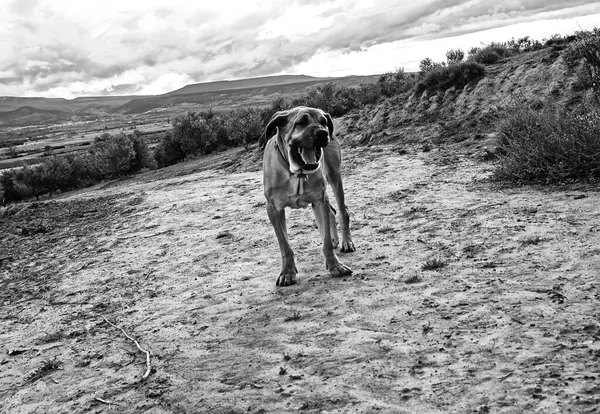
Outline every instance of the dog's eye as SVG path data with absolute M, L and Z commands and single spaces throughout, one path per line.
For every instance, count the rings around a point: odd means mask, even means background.
M 307 125 L 309 121 L 308 117 L 304 116 L 300 118 L 299 118 L 296 124 L 300 126 L 305 126 Z
M 324 126 L 328 123 L 327 122 L 326 118 L 322 117 L 324 118 L 320 118 L 319 121 L 319 123 Z

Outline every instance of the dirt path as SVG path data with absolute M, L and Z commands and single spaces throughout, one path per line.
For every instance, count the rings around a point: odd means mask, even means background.
M 280 262 L 278 247 L 266 215 L 260 172 L 230 173 L 209 170 L 178 176 L 155 172 L 94 191 L 89 190 L 25 208 L 5 210 L 0 222 L 0 258 L 10 256 L 0 266 L 0 413 L 120 412 L 129 413 L 268 413 L 272 412 L 409 413 L 530 413 L 596 412 L 600 399 L 600 210 L 600 194 L 590 191 L 543 191 L 530 188 L 497 190 L 483 181 L 486 165 L 457 160 L 442 151 L 404 153 L 393 146 L 345 149 L 344 176 L 356 253 L 340 256 L 354 271 L 353 277 L 334 279 L 324 269 L 318 233 L 310 209 L 290 212 L 288 225 L 299 268 L 299 284 L 288 288 L 275 288 Z M 103 315 L 125 330 L 151 352 L 152 375 L 141 383 L 146 361 L 130 340 L 103 320 Z

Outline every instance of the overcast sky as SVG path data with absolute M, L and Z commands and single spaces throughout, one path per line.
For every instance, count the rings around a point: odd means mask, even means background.
M 600 2 L 583 0 L 531 0 L 527 1 L 505 0 L 334 0 L 330 1 L 288 0 L 237 1 L 229 0 L 0 0 L 0 96 L 35 96 L 71 98 L 81 96 L 145 94 L 161 94 L 193 83 L 282 74 L 303 74 L 317 76 L 339 76 L 383 73 L 403 67 L 407 72 L 416 70 L 421 59 L 445 60 L 445 51 L 454 48 L 466 50 L 470 47 L 527 36 L 541 40 L 556 33 L 570 34 L 577 30 L 600 27 Z

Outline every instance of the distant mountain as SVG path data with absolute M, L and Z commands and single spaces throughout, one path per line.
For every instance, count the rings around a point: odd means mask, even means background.
M 0 125 L 7 126 L 21 126 L 43 124 L 63 122 L 71 119 L 71 114 L 60 110 L 52 110 L 40 109 L 29 106 L 23 106 L 14 110 L 2 112 L 0 112 Z
M 42 110 L 59 110 L 67 112 L 73 112 L 84 111 L 91 108 L 114 108 L 122 105 L 135 98 L 141 98 L 144 96 L 109 96 L 87 97 L 80 97 L 72 99 L 56 98 L 26 97 L 14 97 L 6 96 L 0 98 L 0 113 L 11 111 L 24 107 L 30 107 Z
M 283 75 L 279 76 L 273 76 L 227 81 L 208 82 L 188 85 L 180 89 L 167 93 L 161 96 L 168 96 L 181 95 L 234 90 L 275 86 L 285 85 L 309 82 L 322 82 L 330 79 L 332 80 L 336 78 L 319 78 L 303 75 Z
M 307 92 L 310 88 L 331 82 L 341 86 L 352 87 L 364 83 L 372 83 L 377 81 L 380 75 L 362 76 L 351 76 L 336 78 L 320 78 L 302 75 L 284 75 L 229 81 L 223 81 L 194 84 L 163 95 L 133 99 L 115 111 L 130 114 L 138 114 L 153 109 L 188 103 L 193 103 L 217 110 L 226 110 L 243 105 L 258 106 L 269 105 L 273 100 L 282 97 L 290 99 Z
M 171 108 L 184 104 L 192 104 L 223 111 L 242 105 L 264 106 L 280 97 L 293 98 L 320 84 L 332 82 L 341 86 L 357 86 L 362 83 L 371 83 L 376 81 L 379 75 L 367 76 L 351 76 L 336 78 L 325 78 L 302 75 L 280 75 L 228 81 L 222 81 L 193 84 L 162 95 L 144 96 L 112 96 L 80 97 L 73 99 L 25 97 L 0 97 L 0 126 L 19 126 L 60 122 L 70 118 L 87 119 L 91 117 L 113 116 L 115 114 L 140 114 L 157 108 Z

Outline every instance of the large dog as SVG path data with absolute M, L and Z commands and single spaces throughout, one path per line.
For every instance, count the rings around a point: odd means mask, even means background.
M 304 208 L 311 204 L 323 242 L 323 252 L 327 268 L 333 276 L 346 276 L 352 273 L 351 269 L 340 262 L 334 250 L 339 244 L 335 211 L 330 205 L 326 192 L 326 179 L 332 187 L 340 214 L 341 228 L 341 252 L 351 252 L 355 250 L 349 229 L 349 217 L 345 202 L 340 168 L 341 164 L 341 153 L 339 143 L 334 137 L 331 116 L 319 109 L 304 107 L 297 107 L 289 110 L 277 112 L 271 119 L 266 127 L 263 137 L 263 143 L 268 140 L 265 147 L 263 160 L 264 190 L 267 201 L 267 212 L 276 234 L 280 247 L 282 259 L 281 272 L 276 282 L 277 286 L 287 286 L 296 283 L 297 270 L 294 259 L 294 255 L 288 240 L 284 207 Z

